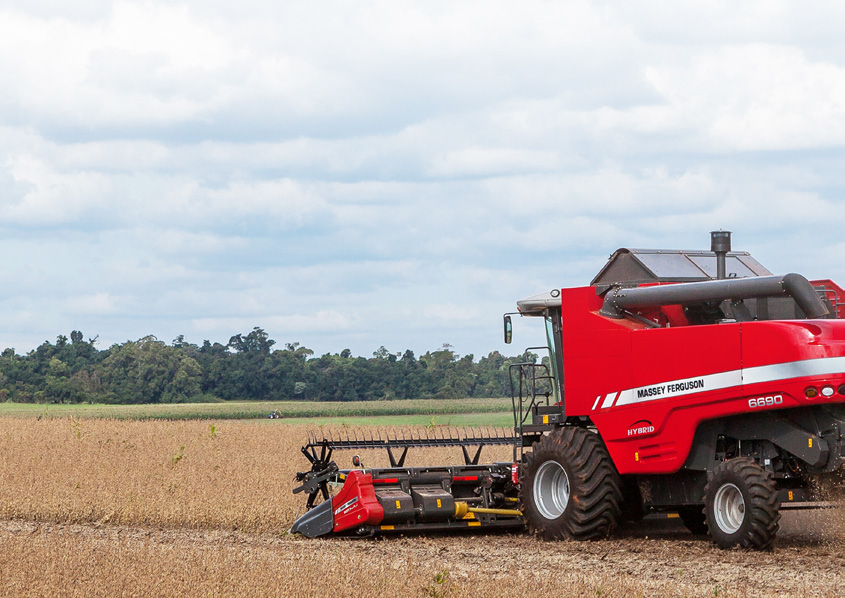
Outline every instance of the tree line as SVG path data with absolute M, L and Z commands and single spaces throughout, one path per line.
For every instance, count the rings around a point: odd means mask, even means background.
M 418 357 L 410 350 L 395 354 L 381 346 L 370 358 L 353 356 L 349 350 L 315 357 L 313 351 L 293 341 L 280 349 L 262 328 L 257 327 L 248 333 L 232 336 L 226 345 L 206 340 L 200 345 L 187 343 L 182 334 L 169 344 L 150 336 L 98 350 L 96 338 L 86 340 L 80 330 L 58 336 L 55 343 L 46 342 L 24 355 L 18 355 L 12 347 L 0 353 L 0 401 L 47 403 L 168 403 L 210 401 L 219 399 L 349 401 L 431 398 L 510 397 L 509 366 L 523 360 L 523 356 L 507 357 L 495 351 L 475 362 L 474 355 L 458 356 L 449 344 Z

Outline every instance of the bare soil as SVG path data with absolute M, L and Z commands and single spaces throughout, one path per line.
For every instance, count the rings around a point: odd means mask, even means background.
M 0 595 L 38 595 L 99 596 L 123 595 L 300 596 L 474 596 L 532 595 L 554 592 L 558 595 L 675 596 L 840 596 L 845 586 L 845 544 L 841 538 L 842 513 L 837 511 L 784 512 L 781 531 L 774 551 L 718 550 L 705 538 L 691 536 L 677 519 L 650 520 L 622 527 L 613 539 L 593 542 L 544 542 L 524 534 L 490 534 L 390 537 L 375 539 L 307 539 L 286 535 L 248 534 L 236 532 L 0 521 Z

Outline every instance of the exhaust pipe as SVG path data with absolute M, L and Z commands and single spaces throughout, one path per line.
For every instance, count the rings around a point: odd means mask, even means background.
M 809 319 L 823 318 L 829 314 L 828 310 L 806 278 L 798 274 L 792 273 L 786 275 L 736 279 L 737 278 L 699 282 L 628 288 L 621 287 L 610 290 L 605 296 L 603 305 L 600 311 L 602 315 L 618 319 L 623 318 L 625 310 L 667 305 L 700 303 L 786 295 L 791 296 Z
M 717 265 L 717 280 L 721 280 L 726 279 L 726 254 L 731 251 L 731 231 L 711 231 L 711 251 L 715 253 Z

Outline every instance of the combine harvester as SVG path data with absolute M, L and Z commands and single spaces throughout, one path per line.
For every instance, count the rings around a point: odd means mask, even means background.
M 708 533 L 718 547 L 770 548 L 776 536 L 780 509 L 817 507 L 841 486 L 845 424 L 845 320 L 845 292 L 831 280 L 810 281 L 799 275 L 773 276 L 746 252 L 731 252 L 729 231 L 711 233 L 711 251 L 617 250 L 588 287 L 559 289 L 518 302 L 518 315 L 545 319 L 548 359 L 511 366 L 515 434 L 468 433 L 445 437 L 311 438 L 302 450 L 311 463 L 311 470 L 296 475 L 301 485 L 293 491 L 308 493 L 307 510 L 291 530 L 312 537 L 330 534 L 361 535 L 447 529 L 526 527 L 545 539 L 594 539 L 608 536 L 621 520 L 640 518 L 649 513 L 677 513 L 692 533 Z M 465 464 L 446 467 L 404 467 L 409 447 L 461 446 Z M 356 469 L 340 471 L 331 458 L 333 449 L 387 448 L 392 467 L 363 470 L 358 458 L 352 460 Z M 482 446 L 513 444 L 513 462 L 479 464 Z M 505 315 L 505 342 L 511 342 L 513 313 Z M 329 483 L 343 484 L 336 496 L 330 496 Z

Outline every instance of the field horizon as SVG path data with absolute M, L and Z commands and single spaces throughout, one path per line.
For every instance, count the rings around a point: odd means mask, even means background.
M 158 403 L 131 405 L 119 404 L 49 404 L 0 402 L 0 417 L 31 418 L 63 418 L 133 420 L 159 419 L 168 420 L 244 420 L 267 419 L 272 412 L 278 412 L 281 421 L 293 420 L 297 423 L 314 424 L 325 418 L 344 418 L 344 422 L 353 425 L 392 425 L 401 424 L 428 425 L 434 417 L 434 424 L 469 425 L 512 425 L 512 404 L 510 398 L 470 398 L 466 399 L 427 399 L 339 402 L 307 401 L 231 401 L 207 403 Z M 494 414 L 493 423 L 488 422 L 484 414 Z

